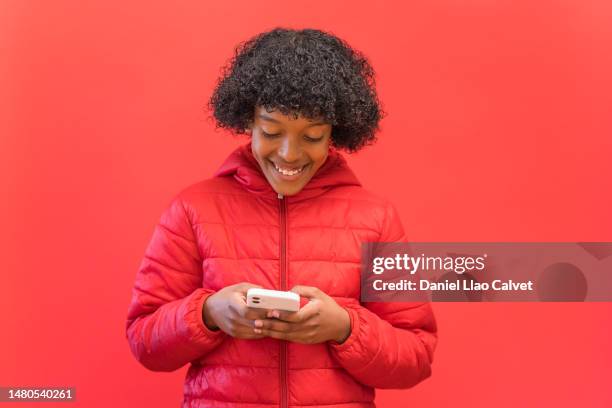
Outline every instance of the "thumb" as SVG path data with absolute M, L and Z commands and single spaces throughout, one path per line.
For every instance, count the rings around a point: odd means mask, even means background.
M 245 295 L 250 288 L 261 288 L 261 286 L 247 282 L 243 282 L 236 285 L 235 286 L 235 291 Z
M 296 285 L 289 291 L 299 294 L 299 295 L 310 299 L 319 298 L 321 293 L 321 292 L 318 288 L 310 286 Z

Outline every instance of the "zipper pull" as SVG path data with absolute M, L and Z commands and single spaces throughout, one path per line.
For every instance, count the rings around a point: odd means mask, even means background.
M 284 198 L 283 194 L 279 193 L 278 194 L 278 199 L 282 199 L 281 200 Z

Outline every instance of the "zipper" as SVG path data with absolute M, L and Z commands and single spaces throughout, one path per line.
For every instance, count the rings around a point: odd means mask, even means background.
M 287 230 L 287 199 L 280 193 L 278 194 L 279 204 L 280 230 L 280 290 L 284 291 L 287 290 L 287 284 L 288 262 L 286 252 Z M 279 341 L 280 347 L 280 407 L 288 407 L 288 383 L 287 362 L 288 344 L 284 339 Z

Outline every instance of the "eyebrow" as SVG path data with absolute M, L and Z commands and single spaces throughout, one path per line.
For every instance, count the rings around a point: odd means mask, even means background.
M 279 124 L 283 124 L 280 121 L 273 118 L 264 114 L 260 114 L 257 116 L 261 119 L 275 123 Z M 316 126 L 325 125 L 328 123 L 320 122 L 316 122 L 311 124 L 305 127 L 311 127 Z

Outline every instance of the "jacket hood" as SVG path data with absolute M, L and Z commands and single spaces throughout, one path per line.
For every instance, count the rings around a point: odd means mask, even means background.
M 244 188 L 254 194 L 276 198 L 277 194 L 267 180 L 252 152 L 250 142 L 234 150 L 215 173 L 215 177 L 232 177 Z M 334 147 L 330 147 L 329 153 L 325 162 L 301 191 L 292 196 L 288 196 L 293 201 L 309 198 L 320 195 L 333 188 L 341 186 L 360 186 L 360 183 L 342 155 Z

